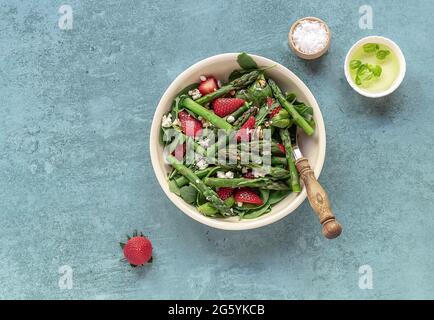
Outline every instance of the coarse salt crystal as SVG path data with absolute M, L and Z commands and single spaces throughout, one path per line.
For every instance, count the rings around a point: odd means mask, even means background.
M 306 54 L 314 54 L 319 52 L 325 48 L 327 44 L 328 40 L 328 35 L 326 27 L 322 22 L 306 19 L 298 23 L 293 32 L 292 37 L 295 47 L 300 51 Z

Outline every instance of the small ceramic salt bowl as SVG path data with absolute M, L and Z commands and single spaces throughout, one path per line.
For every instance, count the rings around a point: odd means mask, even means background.
M 288 39 L 289 45 L 296 55 L 303 59 L 310 60 L 316 59 L 320 57 L 327 52 L 330 46 L 331 34 L 330 30 L 327 25 L 324 21 L 318 18 L 314 17 L 304 17 L 294 22 L 291 27 L 288 35 Z M 303 52 L 297 45 L 294 38 L 294 33 L 298 25 L 304 21 L 308 21 L 317 22 L 321 25 L 323 25 L 326 31 L 327 39 L 324 47 L 318 51 L 313 53 Z

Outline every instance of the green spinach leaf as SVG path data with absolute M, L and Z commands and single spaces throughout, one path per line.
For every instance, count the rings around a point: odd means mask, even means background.
M 174 180 L 169 180 L 169 190 L 179 196 L 181 195 L 180 190 L 178 186 Z
M 186 202 L 190 204 L 192 204 L 196 202 L 197 194 L 197 190 L 193 187 L 189 185 L 187 185 L 180 188 L 180 197 Z
M 250 70 L 253 69 L 257 69 L 258 67 L 256 63 L 252 57 L 246 53 L 244 52 L 242 52 L 242 53 L 238 55 L 237 60 L 238 63 L 242 69 Z

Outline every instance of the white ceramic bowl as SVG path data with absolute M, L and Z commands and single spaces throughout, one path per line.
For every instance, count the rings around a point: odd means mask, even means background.
M 355 91 L 364 96 L 372 98 L 377 98 L 386 96 L 392 93 L 399 87 L 403 80 L 406 72 L 406 62 L 403 54 L 399 46 L 393 41 L 387 38 L 380 36 L 369 36 L 363 38 L 358 41 L 351 47 L 346 56 L 344 64 L 344 70 L 346 78 L 349 84 Z M 358 48 L 367 43 L 376 43 L 385 45 L 391 49 L 396 55 L 399 62 L 400 68 L 399 74 L 397 78 L 387 90 L 380 92 L 375 92 L 375 93 L 367 91 L 357 86 L 351 76 L 350 72 L 349 63 L 352 55 Z
M 169 111 L 172 101 L 178 92 L 191 83 L 198 82 L 200 76 L 204 74 L 213 75 L 218 79 L 226 80 L 232 70 L 240 68 L 236 60 L 239 53 L 227 53 L 210 57 L 198 62 L 180 74 L 171 84 L 163 95 L 155 111 L 150 134 L 150 150 L 152 165 L 159 183 L 168 197 L 179 209 L 192 218 L 211 227 L 228 230 L 240 230 L 256 228 L 270 224 L 281 219 L 296 209 L 306 199 L 306 190 L 303 186 L 302 192 L 298 194 L 291 193 L 284 199 L 273 207 L 269 213 L 252 220 L 241 220 L 237 217 L 223 218 L 213 218 L 207 217 L 198 212 L 195 207 L 188 204 L 169 190 L 167 175 L 169 171 L 169 166 L 165 164 L 163 157 L 163 148 L 159 143 L 160 124 L 163 114 Z M 317 178 L 322 170 L 325 156 L 326 140 L 324 123 L 319 107 L 312 93 L 300 79 L 288 69 L 274 61 L 260 56 L 251 55 L 259 66 L 275 66 L 266 72 L 281 88 L 284 92 L 288 91 L 296 93 L 298 99 L 313 107 L 314 113 L 314 119 L 316 123 L 316 129 L 314 135 L 310 137 L 300 135 L 299 144 L 304 156 L 308 158 Z

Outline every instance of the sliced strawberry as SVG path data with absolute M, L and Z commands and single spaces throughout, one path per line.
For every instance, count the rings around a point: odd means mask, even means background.
M 278 147 L 283 154 L 286 154 L 286 152 L 285 148 L 283 144 L 280 143 L 276 145 L 278 146 Z
M 273 103 L 273 99 L 271 97 L 267 97 L 266 100 L 267 106 L 270 107 L 271 107 Z
M 245 187 L 237 189 L 234 196 L 236 202 L 249 203 L 259 205 L 263 205 L 263 201 L 252 189 Z
M 187 112 L 186 111 L 182 111 L 178 113 L 178 117 L 181 123 L 182 130 L 184 134 L 188 136 L 192 136 L 192 137 L 196 136 L 200 134 L 202 130 L 202 123 L 198 120 L 196 119 Z
M 269 115 L 269 117 L 270 119 L 277 115 L 282 109 L 282 107 L 280 106 L 278 106 L 272 110 Z
M 254 116 L 250 116 L 247 120 L 242 126 L 241 129 L 253 129 L 255 127 L 256 121 Z
M 213 105 L 214 113 L 220 117 L 224 117 L 230 114 L 235 111 L 243 105 L 245 101 L 243 99 L 239 98 L 218 98 L 213 101 Z
M 175 149 L 172 153 L 173 156 L 180 161 L 184 158 L 185 152 L 185 144 L 178 144 Z
M 244 140 L 242 141 L 246 141 L 250 139 L 251 134 L 250 130 L 254 128 L 256 123 L 255 118 L 254 116 L 250 116 L 237 133 L 237 140 L 239 141 Z
M 217 192 L 218 196 L 223 200 L 225 200 L 232 196 L 234 189 L 229 187 L 222 187 L 217 190 Z
M 206 80 L 201 82 L 198 87 L 198 89 L 202 95 L 205 95 L 213 92 L 217 90 L 218 88 L 217 80 L 212 76 L 208 76 Z
M 246 172 L 243 176 L 244 178 L 251 179 L 255 179 L 255 176 L 254 176 L 252 171 L 250 171 Z

